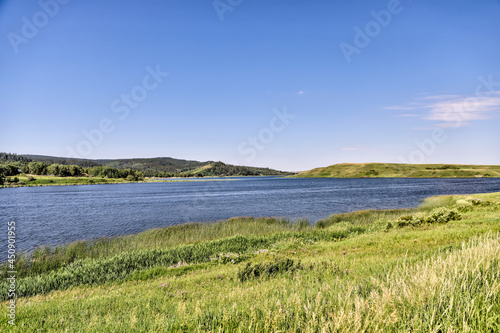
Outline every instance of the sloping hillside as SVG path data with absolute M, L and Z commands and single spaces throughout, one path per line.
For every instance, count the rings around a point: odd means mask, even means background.
M 330 178 L 362 178 L 366 177 L 405 178 L 432 178 L 473 177 L 500 177 L 500 166 L 486 165 L 458 165 L 436 164 L 402 164 L 380 163 L 341 163 L 322 168 L 317 168 L 297 174 L 293 177 Z

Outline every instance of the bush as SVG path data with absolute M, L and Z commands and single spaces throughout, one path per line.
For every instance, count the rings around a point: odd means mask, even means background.
M 487 206 L 491 205 L 491 202 L 479 199 L 472 199 L 471 201 L 472 205 L 477 206 Z
M 461 215 L 456 211 L 445 208 L 439 208 L 432 213 L 427 217 L 425 221 L 428 223 L 446 223 L 450 221 L 457 220 L 461 219 Z
M 242 282 L 253 279 L 266 278 L 270 278 L 280 274 L 286 273 L 291 274 L 298 270 L 302 270 L 303 266 L 301 265 L 300 260 L 296 265 L 293 259 L 281 259 L 277 258 L 272 262 L 253 265 L 249 263 L 242 269 L 237 274 L 238 279 Z
M 396 226 L 401 228 L 402 227 L 408 226 L 410 225 L 414 226 L 422 224 L 422 219 L 412 215 L 404 215 L 395 221 Z
M 429 215 L 425 216 L 405 215 L 398 218 L 394 223 L 398 227 L 400 228 L 408 226 L 417 226 L 426 223 L 432 224 L 433 223 L 446 223 L 450 221 L 462 219 L 458 211 L 445 208 L 440 208 L 435 210 Z
M 10 182 L 17 183 L 19 182 L 19 178 L 17 177 L 12 178 L 14 179 L 9 179 Z
M 32 176 L 28 176 L 27 179 L 29 181 L 35 181 L 36 179 Z

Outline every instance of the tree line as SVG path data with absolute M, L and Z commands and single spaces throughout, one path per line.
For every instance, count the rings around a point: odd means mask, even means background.
M 0 153 L 0 183 L 7 177 L 15 176 L 20 173 L 39 175 L 51 175 L 62 177 L 86 175 L 98 177 L 117 178 L 125 178 L 131 180 L 138 180 L 144 177 L 157 177 L 161 178 L 180 177 L 234 176 L 250 176 L 287 175 L 291 173 L 265 168 L 249 167 L 232 165 L 221 162 L 201 162 L 175 159 L 167 157 L 152 158 L 106 160 L 88 160 L 32 155 L 20 155 L 8 153 Z
M 119 169 L 107 166 L 96 166 L 89 168 L 85 168 L 75 165 L 52 164 L 48 165 L 42 162 L 30 162 L 22 167 L 22 172 L 27 174 L 42 175 L 49 175 L 61 177 L 79 176 L 84 175 L 106 178 L 132 178 L 136 180 L 143 177 L 143 174 L 139 171 L 131 169 Z
M 131 181 L 135 181 L 143 179 L 143 174 L 139 171 L 131 169 L 119 169 L 106 166 L 97 166 L 90 168 L 84 168 L 76 165 L 48 164 L 41 162 L 31 162 L 20 165 L 12 164 L 0 164 L 0 185 L 4 184 L 8 177 L 16 176 L 22 173 L 34 175 L 46 175 L 62 177 L 91 176 L 105 178 L 124 178 Z

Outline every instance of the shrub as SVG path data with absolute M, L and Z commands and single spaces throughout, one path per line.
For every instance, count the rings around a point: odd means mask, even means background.
M 450 221 L 457 220 L 461 219 L 461 215 L 456 211 L 445 208 L 439 208 L 432 213 L 427 217 L 425 221 L 428 223 L 446 223 Z
M 249 263 L 242 269 L 237 274 L 238 279 L 242 282 L 253 279 L 266 278 L 270 278 L 283 273 L 293 274 L 295 271 L 304 269 L 300 262 L 295 264 L 294 260 L 290 259 L 280 259 L 278 258 L 273 261 L 268 263 L 263 263 L 252 265 Z
M 404 215 L 395 221 L 396 226 L 401 228 L 402 227 L 408 226 L 410 225 L 414 226 L 422 224 L 422 222 L 423 222 L 421 218 L 411 215 Z
M 29 181 L 35 181 L 36 179 L 32 176 L 28 176 L 27 179 Z
M 17 183 L 19 182 L 19 178 L 17 177 L 13 177 L 15 178 L 9 178 L 6 180 L 13 183 Z
M 398 218 L 394 223 L 396 226 L 400 228 L 408 226 L 417 226 L 423 223 L 430 223 L 428 224 L 436 223 L 446 223 L 450 221 L 462 219 L 458 211 L 445 208 L 440 208 L 435 210 L 430 214 L 426 216 L 405 215 Z
M 472 205 L 477 206 L 487 206 L 491 205 L 491 202 L 479 199 L 472 199 L 471 201 Z

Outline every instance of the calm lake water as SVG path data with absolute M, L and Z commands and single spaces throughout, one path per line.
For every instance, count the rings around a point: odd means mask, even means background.
M 236 180 L 131 184 L 8 188 L 0 189 L 0 235 L 2 254 L 7 252 L 7 221 L 16 221 L 17 245 L 19 250 L 31 250 L 41 245 L 56 245 L 77 240 L 136 233 L 147 229 L 194 221 L 215 221 L 236 216 L 280 216 L 294 218 L 306 217 L 312 222 L 331 214 L 366 209 L 408 208 L 418 205 L 420 200 L 431 195 L 493 192 L 500 191 L 500 178 L 482 179 L 305 179 L 262 177 L 250 177 Z

